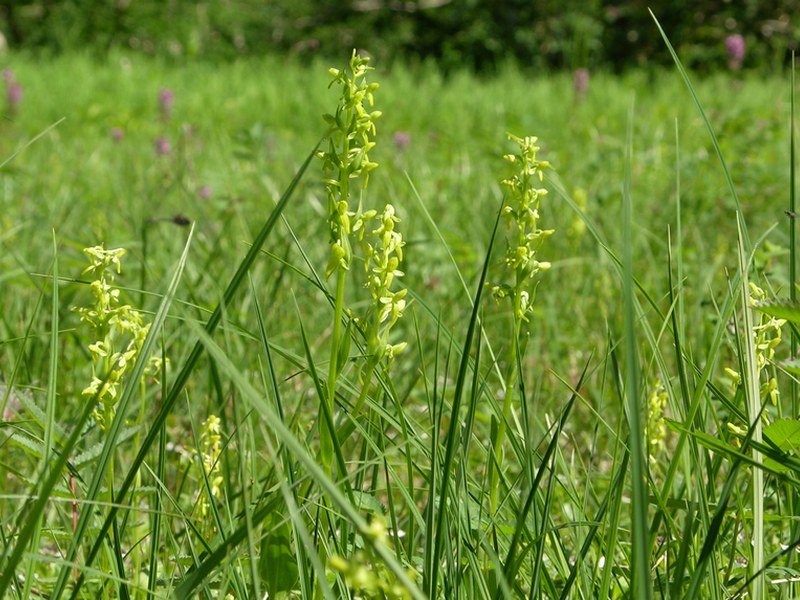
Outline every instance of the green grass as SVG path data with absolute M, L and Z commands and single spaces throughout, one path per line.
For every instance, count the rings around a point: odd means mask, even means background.
M 798 488 L 796 386 L 785 360 L 796 343 L 787 324 L 772 357 L 746 332 L 761 324 L 768 337 L 780 326 L 749 307 L 752 281 L 772 297 L 789 299 L 795 239 L 790 233 L 790 81 L 719 75 L 686 86 L 679 71 L 592 75 L 588 96 L 575 98 L 570 75 L 538 76 L 509 66 L 490 78 L 455 72 L 446 79 L 430 65 L 376 71 L 377 144 L 369 157 L 379 164 L 363 194 L 355 185 L 350 208 L 396 206 L 405 245 L 402 269 L 410 303 L 390 339 L 410 344 L 390 365 L 363 381 L 366 345 L 357 316 L 370 305 L 357 256 L 345 276 L 345 312 L 335 335 L 336 283 L 324 277 L 329 251 L 328 205 L 320 161 L 312 156 L 339 98 L 323 62 L 305 66 L 275 58 L 178 68 L 136 56 L 114 56 L 102 65 L 76 54 L 43 61 L 23 56 L 6 59 L 26 93 L 19 111 L 0 121 L 0 250 L 0 539 L 0 596 L 50 597 L 354 597 L 358 567 L 368 566 L 369 597 L 506 598 L 661 598 L 795 597 Z M 102 432 L 92 416 L 92 398 L 80 393 L 91 382 L 94 333 L 73 309 L 92 303 L 83 247 L 127 248 L 116 283 L 121 297 L 153 324 L 139 354 L 169 359 L 161 376 L 141 378 L 147 362 L 138 359 L 120 386 L 115 424 Z M 526 336 L 517 345 L 509 304 L 495 302 L 484 283 L 503 279 L 502 178 L 509 177 L 507 133 L 539 136 L 540 157 L 556 167 L 545 176 L 540 227 L 557 231 L 536 252 L 553 266 L 540 276 Z M 176 91 L 171 120 L 159 118 L 157 94 L 165 86 Z M 212 449 L 206 423 L 210 414 L 221 418 L 219 441 Z M 772 377 L 782 395 L 775 406 L 766 399 Z M 154 143 L 167 137 L 172 152 L 158 157 Z M 321 453 L 319 430 L 326 432 L 334 454 Z M 186 228 L 169 220 L 181 215 L 193 224 Z M 503 401 L 513 391 L 509 415 Z

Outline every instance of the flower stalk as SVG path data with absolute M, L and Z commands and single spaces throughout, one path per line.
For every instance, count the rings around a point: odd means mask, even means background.
M 114 286 L 115 278 L 121 271 L 121 260 L 126 252 L 124 248 L 106 249 L 102 245 L 83 249 L 91 264 L 82 272 L 96 278 L 89 284 L 95 301 L 91 305 L 74 309 L 80 316 L 81 321 L 87 323 L 94 332 L 95 341 L 87 345 L 92 358 L 92 375 L 90 383 L 80 393 L 89 398 L 96 398 L 97 404 L 93 411 L 93 416 L 100 430 L 107 433 L 116 417 L 116 406 L 124 377 L 133 366 L 139 355 L 150 328 L 150 324 L 146 324 L 140 312 L 129 305 L 120 305 L 119 290 Z M 153 357 L 149 361 L 139 383 L 141 401 L 138 417 L 139 424 L 144 421 L 145 412 L 146 378 L 157 374 L 162 368 L 161 359 Z M 110 460 L 107 469 L 107 502 L 114 503 L 114 461 Z M 137 569 L 141 561 L 143 550 L 136 554 Z M 139 434 L 137 432 L 134 443 L 138 447 Z
M 84 270 L 84 274 L 90 274 L 97 278 L 89 284 L 94 297 L 94 305 L 75 309 L 81 316 L 81 320 L 89 324 L 95 333 L 96 341 L 88 345 L 92 360 L 92 378 L 90 384 L 81 391 L 83 396 L 92 397 L 96 395 L 99 402 L 93 414 L 99 428 L 104 431 L 108 430 L 115 416 L 115 409 L 121 384 L 125 374 L 135 362 L 149 330 L 149 324 L 145 324 L 140 313 L 129 305 L 119 305 L 119 290 L 114 287 L 115 275 L 121 272 L 121 259 L 126 252 L 123 248 L 106 250 L 102 245 L 84 249 L 90 260 L 90 266 Z M 160 365 L 154 360 L 150 373 Z
M 359 215 L 354 226 L 364 254 L 364 273 L 366 280 L 364 287 L 369 290 L 372 302 L 365 317 L 357 320 L 363 331 L 366 342 L 366 360 L 359 373 L 359 379 L 362 385 L 360 395 L 353 412 L 358 415 L 366 399 L 372 376 L 380 364 L 386 371 L 396 355 L 407 347 L 407 342 L 390 343 L 390 332 L 401 317 L 406 307 L 407 288 L 392 291 L 392 284 L 404 274 L 399 268 L 403 258 L 404 240 L 395 226 L 400 221 L 392 204 L 386 204 L 382 213 L 372 210 Z M 376 218 L 379 222 L 375 229 L 369 230 L 367 225 Z
M 323 115 L 330 128 L 328 136 L 328 150 L 318 153 L 323 162 L 324 180 L 328 202 L 328 218 L 331 248 L 326 271 L 327 279 L 335 275 L 334 316 L 328 377 L 325 397 L 321 401 L 318 423 L 321 462 L 335 476 L 333 461 L 334 428 L 332 419 L 338 378 L 346 360 L 349 347 L 349 336 L 343 336 L 342 325 L 345 312 L 345 298 L 346 276 L 352 260 L 350 237 L 352 233 L 352 220 L 357 214 L 350 209 L 351 180 L 360 180 L 362 193 L 367 186 L 370 172 L 379 165 L 369 160 L 369 152 L 375 145 L 374 138 L 376 131 L 375 122 L 381 115 L 380 111 L 367 110 L 374 105 L 374 93 L 380 85 L 366 82 L 366 74 L 373 69 L 368 66 L 369 58 L 360 57 L 354 50 L 350 60 L 349 70 L 329 69 L 333 85 L 341 85 L 341 97 L 335 113 Z
M 524 353 L 537 282 L 538 275 L 550 268 L 550 262 L 539 261 L 539 251 L 544 240 L 552 234 L 554 230 L 544 230 L 539 227 L 539 212 L 541 200 L 548 191 L 537 186 L 542 182 L 545 169 L 551 168 L 550 162 L 538 160 L 537 153 L 540 149 L 536 144 L 538 138 L 530 136 L 522 138 L 508 133 L 508 139 L 517 144 L 520 151 L 503 156 L 513 169 L 513 175 L 501 182 L 506 191 L 506 197 L 502 215 L 509 232 L 506 251 L 502 263 L 512 275 L 512 283 L 502 283 L 490 284 L 493 296 L 498 301 L 508 297 L 512 305 L 513 332 L 508 354 L 508 373 L 505 379 L 505 389 L 501 417 L 494 422 L 492 429 L 493 461 L 490 461 L 490 503 L 492 512 L 497 511 L 498 486 L 504 460 L 503 447 L 511 414 L 518 373 L 518 360 Z
M 203 484 L 199 489 L 195 504 L 205 525 L 212 498 L 220 498 L 223 481 L 219 461 L 222 450 L 221 421 L 219 417 L 212 414 L 202 423 L 199 439 L 200 446 L 198 468 L 202 469 L 199 480 L 207 481 L 207 485 Z

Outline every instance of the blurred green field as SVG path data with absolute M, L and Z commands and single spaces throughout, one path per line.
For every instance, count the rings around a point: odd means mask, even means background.
M 52 258 L 51 229 L 65 251 L 61 258 L 77 278 L 82 248 L 99 243 L 127 248 L 131 254 L 124 284 L 136 288 L 147 234 L 147 290 L 156 291 L 183 242 L 183 232 L 169 223 L 148 224 L 149 220 L 183 215 L 197 223 L 197 239 L 190 258 L 192 296 L 201 306 L 215 303 L 221 283 L 217 274 L 236 261 L 300 163 L 325 130 L 321 115 L 332 105 L 325 64 L 307 68 L 279 59 L 244 61 L 223 67 L 200 64 L 177 69 L 139 57 L 121 56 L 102 64 L 75 55 L 43 63 L 19 58 L 12 66 L 26 93 L 20 112 L 3 122 L 0 155 L 13 158 L 2 168 L 3 274 L 11 297 L 5 302 L 6 339 L 18 337 L 18 324 L 27 320 L 9 307 L 29 307 L 43 282 L 29 279 L 29 273 L 46 273 Z M 676 179 L 680 174 L 687 304 L 702 306 L 724 282 L 724 269 L 735 266 L 733 205 L 704 125 L 677 73 L 664 72 L 616 77 L 594 74 L 586 98 L 577 98 L 567 75 L 531 79 L 510 67 L 497 77 L 478 78 L 462 72 L 445 79 L 432 68 L 382 71 L 379 64 L 374 78 L 381 83 L 376 107 L 382 111 L 374 156 L 381 166 L 372 179 L 367 203 L 392 202 L 398 209 L 407 241 L 406 284 L 455 327 L 469 305 L 446 253 L 423 216 L 419 201 L 433 215 L 468 282 L 472 282 L 485 254 L 493 218 L 500 204 L 506 132 L 537 136 L 566 193 L 583 200 L 586 214 L 616 252 L 619 248 L 626 123 L 633 123 L 632 193 L 636 228 L 636 275 L 656 298 L 666 293 L 667 232 L 676 228 Z M 716 78 L 694 82 L 717 133 L 755 239 L 775 225 L 766 241 L 786 248 L 788 85 L 780 80 Z M 544 277 L 537 299 L 539 315 L 531 354 L 540 358 L 542 378 L 548 369 L 564 374 L 573 354 L 590 352 L 604 343 L 606 320 L 616 318 L 618 286 L 609 260 L 554 190 L 542 210 L 544 224 L 557 230 L 544 251 L 555 268 Z M 322 185 L 312 171 L 285 216 L 319 267 L 327 250 Z M 173 88 L 176 100 L 171 121 L 160 120 L 157 99 L 161 88 Z M 299 258 L 284 232 L 266 249 L 299 265 Z M 786 286 L 785 263 L 776 260 L 774 285 Z M 160 137 L 169 141 L 171 153 L 157 157 L 154 144 Z M 700 321 L 691 330 L 701 346 L 706 325 Z M 4 344 L 8 360 L 14 357 L 13 344 Z M 111 138 L 114 127 L 124 132 L 121 141 Z M 304 287 L 300 280 L 282 290 Z
M 385 69 L 378 64 L 369 78 L 380 83 L 374 107 L 382 112 L 372 157 L 379 164 L 362 199 L 364 206 L 395 205 L 406 245 L 403 269 L 411 303 L 392 337 L 410 344 L 393 365 L 391 392 L 415 426 L 421 450 L 408 449 L 396 428 L 385 436 L 386 448 L 346 444 L 348 462 L 368 456 L 363 471 L 413 459 L 420 469 L 413 499 L 386 489 L 382 480 L 360 488 L 385 503 L 398 502 L 397 527 L 419 532 L 397 555 L 422 573 L 429 566 L 413 553 L 426 544 L 421 512 L 430 498 L 424 463 L 437 461 L 422 451 L 450 426 L 449 415 L 436 414 L 437 385 L 447 408 L 476 288 L 509 171 L 501 156 L 512 150 L 505 133 L 539 136 L 542 157 L 556 168 L 545 177 L 540 226 L 557 230 L 540 252 L 553 266 L 539 281 L 526 353 L 521 358 L 529 404 L 514 416 L 517 446 L 508 451 L 510 491 L 527 482 L 564 405 L 588 365 L 557 456 L 556 504 L 534 504 L 560 538 L 558 551 L 549 537 L 542 596 L 561 589 L 602 496 L 613 490 L 626 424 L 611 365 L 623 339 L 623 288 L 612 255 L 623 256 L 623 190 L 629 179 L 633 204 L 633 269 L 647 322 L 659 339 L 640 343 L 642 402 L 677 361 L 669 338 L 670 280 L 680 296 L 684 354 L 700 369 L 717 363 L 711 384 L 725 387 L 724 366 L 738 367 L 735 340 L 715 346 L 712 338 L 738 262 L 736 206 L 701 116 L 677 71 L 640 71 L 621 76 L 593 72 L 586 95 L 576 93 L 571 75 L 529 76 L 510 65 L 491 77 L 458 72 L 443 76 L 431 65 Z M 329 88 L 328 64 L 303 65 L 279 58 L 246 59 L 226 65 L 190 64 L 179 68 L 155 59 L 117 53 L 103 63 L 76 53 L 44 61 L 20 54 L 4 60 L 25 92 L 18 109 L 0 122 L 0 267 L 0 377 L 43 405 L 54 360 L 58 363 L 56 420 L 69 430 L 81 409 L 80 393 L 91 377 L 85 329 L 74 309 L 89 302 L 83 247 L 126 248 L 120 277 L 122 299 L 153 317 L 194 224 L 186 269 L 158 342 L 171 363 L 166 381 L 179 369 L 237 266 L 294 175 L 326 130 L 322 114 L 334 110 L 338 91 Z M 326 370 L 333 311 L 314 279 L 323 277 L 328 251 L 327 205 L 319 160 L 312 162 L 233 304 L 226 306 L 219 343 L 244 379 L 261 391 L 270 389 L 259 327 L 266 328 L 291 429 L 314 455 L 317 416 L 314 386 L 300 335 L 302 326 L 318 368 Z M 789 84 L 786 80 L 718 75 L 693 82 L 725 156 L 756 249 L 753 280 L 776 296 L 788 296 Z M 274 471 L 260 440 L 273 435 L 263 422 L 244 426 L 246 442 L 238 438 L 237 379 L 203 358 L 167 423 L 169 441 L 191 455 L 194 434 L 208 414 L 222 414 L 227 439 L 225 524 L 237 525 L 244 477 L 277 495 Z M 457 497 L 474 504 L 481 520 L 483 449 L 503 387 L 499 374 L 507 369 L 509 315 L 486 294 L 481 309 L 484 345 L 475 397 L 496 399 L 477 406 L 474 451 L 462 456 L 465 482 Z M 33 455 L 10 442 L 15 430 L 37 438 L 36 427 L 18 415 L 0 451 L 8 475 L 0 489 L 0 524 L 7 537 L 20 509 L 15 500 L 37 473 Z M 687 473 L 657 501 L 696 502 L 698 488 L 707 493 L 704 518 L 709 518 L 727 467 L 703 464 L 696 489 Z M 168 464 L 170 492 L 182 507 L 199 483 L 179 461 Z M 629 594 L 628 516 L 623 509 L 621 538 L 613 596 Z M 604 547 L 585 554 L 594 566 L 578 573 L 574 597 L 594 597 Z M 51 356 L 51 276 L 55 243 L 59 249 L 58 357 Z M 651 473 L 652 496 L 668 465 L 677 436 L 673 430 Z M 716 434 L 730 414 L 708 399 L 707 433 Z M 703 590 L 729 593 L 744 581 L 730 571 Z M 225 575 L 218 589 L 240 596 L 250 575 Z M 37 550 L 44 581 L 61 565 L 44 558 L 59 553 L 46 544 Z M 356 393 L 358 350 L 350 351 L 344 396 Z M 67 533 L 71 525 L 70 507 L 64 502 L 47 513 Z M 158 410 L 164 386 L 149 388 L 143 423 Z M 500 537 L 511 536 L 518 505 L 505 505 Z M 348 289 L 347 306 L 357 312 L 369 297 L 355 285 Z M 158 94 L 166 87 L 175 93 L 169 119 L 159 112 Z M 487 598 L 502 592 L 471 582 L 458 593 Z M 136 449 L 126 443 L 115 460 L 121 476 Z M 188 552 L 176 527 L 164 555 Z M 247 572 L 244 548 L 236 545 L 227 564 Z M 103 440 L 97 428 L 87 430 L 82 451 Z M 737 552 L 735 527 L 719 555 Z M 671 587 L 669 568 L 654 567 L 654 577 Z M 774 529 L 792 528 L 779 519 L 787 508 L 777 510 Z M 513 582 L 510 598 L 531 590 Z M 498 250 L 487 277 L 497 279 Z M 501 554 L 505 543 L 480 539 Z M 600 516 L 604 528 L 616 529 L 610 515 Z M 113 587 L 101 578 L 89 592 Z M 672 526 L 691 518 L 675 511 Z M 703 535 L 688 554 L 696 559 Z M 181 568 L 166 574 L 178 582 Z M 199 550 L 187 564 L 200 564 Z M 620 511 L 622 496 L 610 502 Z

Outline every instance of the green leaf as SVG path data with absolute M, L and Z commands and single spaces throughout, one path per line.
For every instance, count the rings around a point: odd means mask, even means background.
M 687 429 L 682 423 L 665 418 L 666 423 L 673 431 L 686 433 L 696 439 L 699 444 L 713 451 L 725 456 L 731 461 L 740 461 L 745 464 L 763 469 L 768 472 L 780 476 L 790 471 L 800 472 L 800 459 L 796 459 L 787 452 L 776 451 L 773 446 L 762 442 L 751 442 L 750 446 L 763 454 L 762 461 L 757 461 L 748 454 L 744 454 L 741 450 L 710 434 L 704 432 Z M 791 445 L 800 443 L 797 438 L 793 437 L 789 440 L 788 433 L 785 442 Z M 769 435 L 769 426 L 761 433 Z M 776 430 L 776 437 L 781 438 L 780 430 Z M 776 442 L 770 435 L 770 441 Z M 787 427 L 786 432 L 791 433 Z
M 796 451 L 800 446 L 800 420 L 790 419 L 782 419 L 772 423 L 764 428 L 763 435 L 768 437 L 773 443 L 786 452 Z
M 790 374 L 800 376 L 800 359 L 792 359 L 790 360 L 782 361 L 778 363 L 781 368 Z
M 770 424 L 764 428 L 762 434 L 767 438 L 785 453 L 797 456 L 800 448 L 800 421 L 792 419 L 782 419 Z M 793 470 L 791 465 L 784 464 L 771 458 L 764 456 L 764 465 L 778 471 L 789 471 Z
M 770 316 L 786 320 L 796 324 L 800 324 L 800 303 L 794 302 L 787 300 L 767 300 L 756 304 L 754 308 Z
M 298 570 L 295 555 L 292 546 L 291 523 L 281 512 L 276 510 L 270 513 L 264 520 L 264 526 L 266 534 L 261 543 L 261 549 L 259 561 L 259 572 L 262 579 L 266 584 L 270 598 L 278 597 L 281 592 L 288 592 L 294 590 L 298 580 Z
M 17 431 L 10 438 L 10 442 L 22 448 L 29 457 L 34 457 L 40 459 L 45 455 L 44 447 L 40 440 L 34 439 L 24 433 Z
M 78 469 L 98 459 L 102 453 L 103 447 L 103 442 L 99 441 L 76 456 L 71 461 L 74 467 Z M 121 431 L 118 443 L 120 444 L 133 438 L 142 427 L 137 425 L 132 427 L 127 427 Z
M 44 430 L 45 424 L 47 417 L 44 411 L 40 408 L 29 394 L 15 388 L 12 393 L 21 406 L 26 410 L 28 414 L 36 423 L 40 427 Z M 52 422 L 52 434 L 55 441 L 60 444 L 70 436 L 63 427 L 58 422 Z
M 353 490 L 353 496 L 355 500 L 355 507 L 359 510 L 374 516 L 384 517 L 385 511 L 383 506 L 374 495 L 356 490 Z

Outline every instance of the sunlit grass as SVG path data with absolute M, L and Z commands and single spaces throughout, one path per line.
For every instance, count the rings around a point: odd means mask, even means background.
M 789 170 L 788 82 L 717 76 L 686 89 L 679 73 L 593 74 L 586 97 L 575 96 L 568 76 L 542 77 L 509 67 L 483 80 L 460 72 L 445 79 L 430 66 L 374 72 L 378 130 L 368 188 L 351 190 L 352 211 L 391 204 L 400 214 L 408 305 L 392 331 L 392 343 L 408 343 L 389 368 L 371 366 L 363 321 L 370 302 L 358 253 L 340 276 L 326 277 L 332 229 L 323 172 L 313 150 L 327 129 L 321 116 L 337 106 L 325 62 L 304 66 L 274 58 L 179 68 L 139 57 L 115 56 L 102 65 L 76 55 L 43 62 L 21 56 L 9 62 L 26 93 L 18 111 L 0 124 L 2 157 L 18 153 L 0 172 L 0 406 L 4 411 L 0 441 L 0 593 L 63 595 L 80 586 L 80 597 L 290 596 L 315 597 L 382 597 L 545 598 L 730 596 L 744 589 L 793 596 L 797 483 L 789 423 L 800 417 L 790 375 L 778 361 L 789 357 L 789 342 L 776 345 L 774 358 L 752 343 L 751 281 L 778 298 L 789 297 Z M 119 393 L 119 419 L 102 431 L 91 417 L 92 342 L 74 309 L 91 301 L 82 249 L 102 243 L 129 251 L 115 287 L 152 325 L 140 354 L 170 361 L 160 378 L 143 378 L 145 363 L 138 361 Z M 539 136 L 542 157 L 558 168 L 542 181 L 541 226 L 555 229 L 542 256 L 553 266 L 541 274 L 523 332 L 508 306 L 491 300 L 486 281 L 499 281 L 506 229 L 500 222 L 508 131 Z M 209 463 L 208 423 L 219 417 L 220 441 Z M 159 92 L 168 87 L 175 96 L 169 119 L 159 109 Z M 775 406 L 761 390 L 773 377 L 783 395 Z

